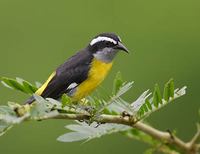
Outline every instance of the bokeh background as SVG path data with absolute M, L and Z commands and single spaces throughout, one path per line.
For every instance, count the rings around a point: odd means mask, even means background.
M 196 0 L 170 0 L 166 1 L 154 0 L 109 0 L 86 0 L 82 1 L 62 0 L 0 0 L 0 76 L 14 77 L 21 77 L 31 82 L 38 81 L 43 82 L 47 77 L 59 64 L 63 62 L 76 51 L 86 46 L 90 39 L 95 35 L 101 32 L 117 32 L 131 52 L 128 56 L 121 52 L 116 59 L 114 67 L 102 87 L 109 92 L 111 83 L 117 71 L 121 71 L 125 80 L 131 80 L 135 81 L 134 87 L 129 93 L 124 96 L 128 101 L 132 101 L 145 90 L 153 87 L 155 83 L 163 84 L 172 77 L 175 79 L 176 87 L 181 87 L 187 84 L 187 95 L 177 100 L 163 109 L 149 117 L 148 120 L 152 125 L 162 130 L 175 129 L 180 137 L 187 141 L 195 132 L 195 123 L 200 120 L 198 115 L 200 83 L 200 1 Z M 78 143 L 61 143 L 56 141 L 56 137 L 68 131 L 63 127 L 68 123 L 64 120 L 50 120 L 41 122 L 29 122 L 16 126 L 0 139 L 0 152 L 3 154 L 23 154 L 27 153 L 32 154 L 38 153 L 59 154 L 69 153 L 74 154 L 83 153 L 108 154 L 113 153 L 117 154 L 126 153 L 142 153 L 148 146 L 142 143 L 127 138 L 118 134 L 114 134 L 98 139 L 93 140 L 85 144 Z M 8 101 L 22 102 L 28 97 L 20 92 L 12 91 L 0 85 L 0 104 L 4 104 Z

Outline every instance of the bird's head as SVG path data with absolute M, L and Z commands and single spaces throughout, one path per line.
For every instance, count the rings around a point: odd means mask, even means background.
M 128 49 L 123 45 L 121 40 L 120 37 L 113 33 L 102 33 L 93 38 L 88 46 L 89 50 L 91 51 L 95 58 L 96 58 L 105 62 L 111 62 L 115 56 L 118 51 L 124 51 L 128 53 Z

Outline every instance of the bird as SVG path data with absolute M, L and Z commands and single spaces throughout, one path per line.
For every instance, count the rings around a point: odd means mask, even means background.
M 44 83 L 35 93 L 35 94 L 40 96 L 44 98 L 52 98 L 57 100 L 61 98 L 64 93 L 71 98 L 74 103 L 86 97 L 93 91 L 97 88 L 107 75 L 113 65 L 113 61 L 119 51 L 124 51 L 129 53 L 128 49 L 123 45 L 121 40 L 119 36 L 114 33 L 109 32 L 105 32 L 99 34 L 92 38 L 88 45 L 84 48 L 68 59 L 55 70 Z M 35 101 L 35 97 L 31 96 L 28 100 L 26 100 L 25 104 L 31 104 Z

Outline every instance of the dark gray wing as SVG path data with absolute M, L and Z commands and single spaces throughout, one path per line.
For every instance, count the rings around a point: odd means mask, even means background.
M 42 92 L 41 96 L 45 98 L 49 97 L 52 98 L 56 99 L 62 96 L 62 94 L 67 92 L 67 88 L 68 88 L 70 84 L 75 83 L 79 85 L 81 83 L 85 80 L 87 79 L 88 72 L 90 68 L 90 64 L 92 60 L 93 55 L 88 51 L 85 49 L 73 56 L 69 59 L 63 64 L 57 68 L 56 73 L 56 74 L 51 80 L 48 84 L 44 91 Z

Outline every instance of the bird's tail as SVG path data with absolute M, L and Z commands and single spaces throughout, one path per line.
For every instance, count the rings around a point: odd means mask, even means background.
M 32 96 L 23 103 L 25 104 L 32 104 L 35 100 L 36 99 Z

